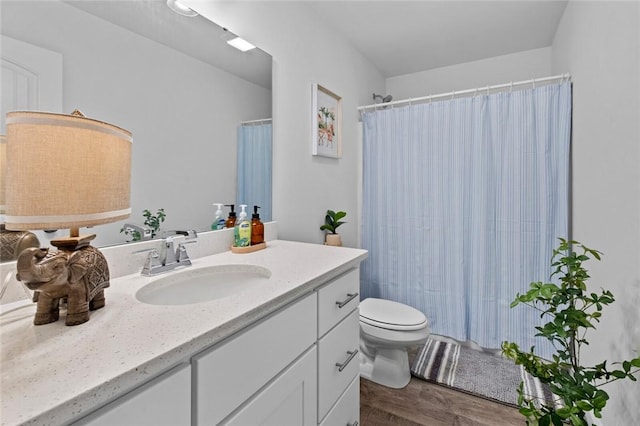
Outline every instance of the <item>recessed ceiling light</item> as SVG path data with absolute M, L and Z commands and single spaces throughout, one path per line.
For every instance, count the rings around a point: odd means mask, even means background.
M 186 6 L 181 3 L 177 0 L 167 0 L 167 5 L 170 9 L 179 14 L 185 16 L 190 17 L 194 17 L 198 15 L 198 13 Z
M 228 44 L 243 52 L 245 52 L 253 49 L 257 47 L 253 45 L 240 37 L 237 37 L 227 41 Z

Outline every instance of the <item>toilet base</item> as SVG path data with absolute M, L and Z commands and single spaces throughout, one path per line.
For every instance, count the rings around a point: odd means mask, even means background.
M 360 350 L 360 376 L 366 379 L 384 386 L 397 389 L 404 388 L 410 381 L 411 377 L 407 349 L 402 349 L 378 348 L 373 357 L 367 355 L 366 351 Z

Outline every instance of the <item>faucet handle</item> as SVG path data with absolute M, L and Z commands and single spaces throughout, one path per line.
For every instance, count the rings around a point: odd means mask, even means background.
M 162 267 L 162 262 L 159 254 L 156 249 L 151 249 L 149 250 L 140 250 L 139 252 L 145 251 L 149 252 L 141 273 L 143 275 L 152 275 L 154 268 Z
M 178 245 L 178 247 L 176 250 L 176 261 L 179 265 L 183 265 L 187 266 L 192 264 L 186 249 L 184 246 L 185 243 L 191 243 L 196 241 L 194 240 L 190 241 L 187 241 Z

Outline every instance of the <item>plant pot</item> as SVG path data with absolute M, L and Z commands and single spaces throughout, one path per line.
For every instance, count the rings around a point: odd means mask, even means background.
M 325 243 L 325 245 L 336 246 L 342 246 L 342 243 L 340 234 L 334 234 L 328 233 L 330 234 L 326 234 Z

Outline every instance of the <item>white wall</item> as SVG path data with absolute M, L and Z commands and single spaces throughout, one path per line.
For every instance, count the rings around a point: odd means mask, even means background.
M 60 2 L 2 2 L 2 33 L 17 39 L 61 53 L 63 57 L 63 111 L 53 111 L 69 113 L 78 108 L 88 117 L 106 121 L 133 132 L 133 151 L 131 204 L 133 215 L 126 221 L 143 225 L 142 210 L 165 208 L 168 216 L 162 229 L 209 229 L 215 213 L 214 202 L 233 203 L 236 195 L 236 156 L 237 126 L 241 121 L 271 117 L 271 91 L 188 56 Z M 97 246 L 122 242 L 129 238 L 118 232 L 124 222 L 95 227 Z M 68 231 L 59 231 L 57 237 L 68 235 Z
M 273 218 L 278 222 L 279 238 L 309 242 L 323 242 L 323 234 L 319 229 L 327 209 L 347 211 L 347 223 L 340 228 L 344 246 L 357 246 L 357 184 L 359 168 L 357 126 L 357 107 L 370 101 L 372 92 L 384 89 L 384 79 L 363 56 L 312 14 L 312 10 L 302 2 L 214 2 L 199 0 L 189 0 L 184 2 L 220 25 L 256 44 L 273 56 L 274 63 L 273 76 L 274 159 L 273 170 Z M 343 155 L 340 160 L 311 156 L 311 87 L 314 82 L 320 84 L 342 97 L 343 129 Z
M 450 66 L 404 75 L 392 77 L 386 80 L 386 94 L 393 94 L 393 100 L 400 100 L 449 92 L 456 90 L 462 90 L 512 82 L 528 80 L 534 78 L 546 77 L 551 75 L 551 47 L 547 47 Z
M 591 2 L 571 1 L 566 8 L 553 42 L 552 66 L 555 73 L 571 72 L 573 84 L 573 130 L 572 149 L 573 211 L 572 215 L 573 237 L 588 246 L 604 253 L 602 261 L 586 265 L 590 272 L 592 289 L 603 287 L 615 294 L 616 302 L 605 311 L 597 331 L 588 335 L 589 345 L 582 354 L 584 362 L 592 365 L 605 359 L 613 361 L 639 356 L 640 344 L 640 31 L 640 2 Z M 604 412 L 604 425 L 625 425 L 640 424 L 640 384 L 628 381 L 613 384 L 605 388 L 612 396 Z

